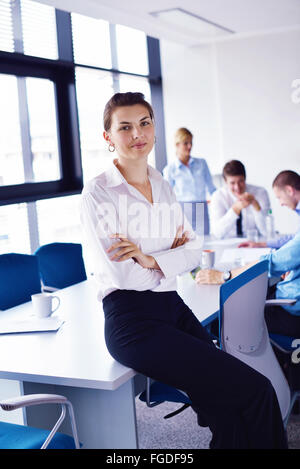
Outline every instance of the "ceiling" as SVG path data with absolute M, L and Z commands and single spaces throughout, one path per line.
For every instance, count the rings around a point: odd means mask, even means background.
M 76 12 L 95 17 L 105 19 L 113 23 L 117 23 L 143 30 L 148 34 L 161 39 L 165 39 L 191 46 L 197 45 L 211 40 L 201 34 L 201 26 L 204 22 L 199 20 L 199 32 L 187 25 L 179 26 L 172 25 L 161 19 L 153 17 L 150 13 L 158 11 L 179 8 L 183 9 L 194 16 L 198 16 L 223 28 L 230 29 L 233 33 L 225 32 L 219 36 L 217 40 L 225 40 L 252 35 L 266 34 L 281 30 L 300 29 L 300 0 L 150 0 L 43 0 L 36 0 L 63 10 Z M 217 29 L 222 32 L 221 28 Z

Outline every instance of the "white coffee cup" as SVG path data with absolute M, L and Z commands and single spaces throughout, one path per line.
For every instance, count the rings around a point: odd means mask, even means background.
M 31 296 L 31 298 L 33 306 L 34 313 L 37 317 L 41 318 L 45 318 L 49 316 L 57 310 L 60 304 L 60 300 L 58 296 L 56 296 L 46 293 L 39 293 Z M 57 301 L 57 305 L 54 309 L 52 304 L 54 299 L 58 300 Z
M 202 260 L 201 265 L 203 269 L 212 269 L 214 265 L 215 261 L 215 251 L 213 250 L 202 250 Z

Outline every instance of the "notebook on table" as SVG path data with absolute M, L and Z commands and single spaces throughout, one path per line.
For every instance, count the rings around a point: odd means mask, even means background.
M 0 334 L 22 333 L 29 332 L 38 332 L 57 331 L 65 321 L 57 317 L 48 317 L 46 318 L 30 318 L 22 320 L 4 320 L 0 322 Z
M 269 248 L 234 248 L 232 249 L 225 249 L 222 255 L 220 262 L 223 263 L 233 262 L 237 259 L 243 259 L 244 262 L 247 263 L 257 260 L 259 260 L 261 256 L 265 255 L 270 253 L 271 249 Z

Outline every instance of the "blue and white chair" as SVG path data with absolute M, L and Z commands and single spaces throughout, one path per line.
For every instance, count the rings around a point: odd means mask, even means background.
M 61 413 L 57 421 L 51 431 L 32 427 L 4 422 L 0 422 L 0 449 L 80 449 L 80 447 L 74 413 L 72 405 L 64 396 L 52 394 L 32 394 L 14 398 L 6 399 L 0 401 L 0 407 L 6 411 L 11 411 L 33 405 L 52 404 L 59 404 L 61 407 Z M 73 437 L 71 436 L 57 432 L 65 417 L 68 409 Z
M 50 448 L 64 449 L 79 448 L 79 445 L 73 409 L 71 403 L 63 396 L 49 394 L 47 395 L 29 395 L 0 399 L 0 406 L 4 411 L 9 411 L 33 405 L 50 404 L 61 404 L 61 415 L 51 431 L 5 422 L 0 422 L 0 449 L 32 449 L 39 448 L 43 449 Z M 38 261 L 37 256 L 14 253 L 10 253 L 0 255 L 0 310 L 5 310 L 16 306 L 31 300 L 31 295 L 37 293 L 41 292 L 41 285 Z M 68 408 L 71 421 L 73 436 L 57 433 L 58 428 L 65 418 L 66 412 Z M 0 387 L 5 382 L 0 379 Z
M 207 201 L 186 201 L 184 202 L 180 202 L 183 212 L 189 223 L 196 234 L 200 236 L 207 235 L 210 233 L 210 226 L 208 206 Z
M 35 253 L 39 261 L 39 266 L 40 274 L 43 286 L 43 290 L 54 291 L 78 283 L 87 279 L 82 252 L 82 248 L 81 244 L 73 243 L 59 243 L 57 242 L 44 245 L 37 249 Z
M 154 407 L 165 402 L 181 403 L 182 405 L 176 410 L 164 416 L 165 420 L 178 414 L 184 410 L 191 405 L 191 401 L 187 395 L 184 392 L 166 384 L 162 383 L 158 381 L 153 381 L 148 377 L 146 377 L 146 389 L 140 394 L 139 399 L 144 402 L 145 402 L 148 407 Z
M 35 256 L 16 253 L 8 253 L 0 255 L 0 310 L 5 310 L 26 302 L 31 301 L 31 295 L 37 293 L 41 293 L 41 284 L 39 272 L 38 261 Z
M 258 371 L 270 380 L 276 392 L 280 407 L 283 420 L 286 425 L 289 416 L 291 399 L 290 389 L 288 383 L 278 362 L 271 345 L 267 328 L 264 317 L 264 313 L 268 284 L 268 261 L 261 261 L 231 280 L 222 285 L 220 291 L 220 301 L 219 320 L 221 349 L 234 356 Z
M 285 373 L 287 377 L 291 391 L 291 401 L 288 413 L 285 420 L 285 424 L 287 425 L 288 420 L 295 404 L 298 400 L 298 404 L 299 406 L 300 394 L 300 374 L 299 353 L 297 349 L 300 345 L 300 339 L 296 337 L 285 336 L 280 334 L 269 333 L 270 341 L 274 348 L 280 352 L 285 355 L 285 361 L 286 369 Z M 299 407 L 296 412 L 299 413 Z

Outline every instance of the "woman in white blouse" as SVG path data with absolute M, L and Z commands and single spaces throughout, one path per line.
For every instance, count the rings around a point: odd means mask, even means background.
M 209 426 L 212 432 L 211 448 L 286 448 L 286 442 L 276 395 L 270 382 L 250 367 L 215 347 L 209 335 L 176 292 L 176 275 L 194 268 L 200 264 L 201 243 L 193 232 L 187 233 L 181 210 L 170 186 L 156 170 L 147 164 L 147 158 L 155 142 L 155 134 L 153 110 L 141 93 L 116 93 L 107 104 L 104 113 L 104 136 L 110 151 L 117 153 L 109 170 L 96 177 L 85 186 L 82 197 L 81 217 L 86 236 L 84 246 L 92 261 L 94 274 L 99 286 L 99 297 L 102 301 L 105 315 L 105 337 L 108 349 L 117 361 L 145 375 L 185 391 L 191 399 L 193 409 L 197 412 L 199 424 Z

